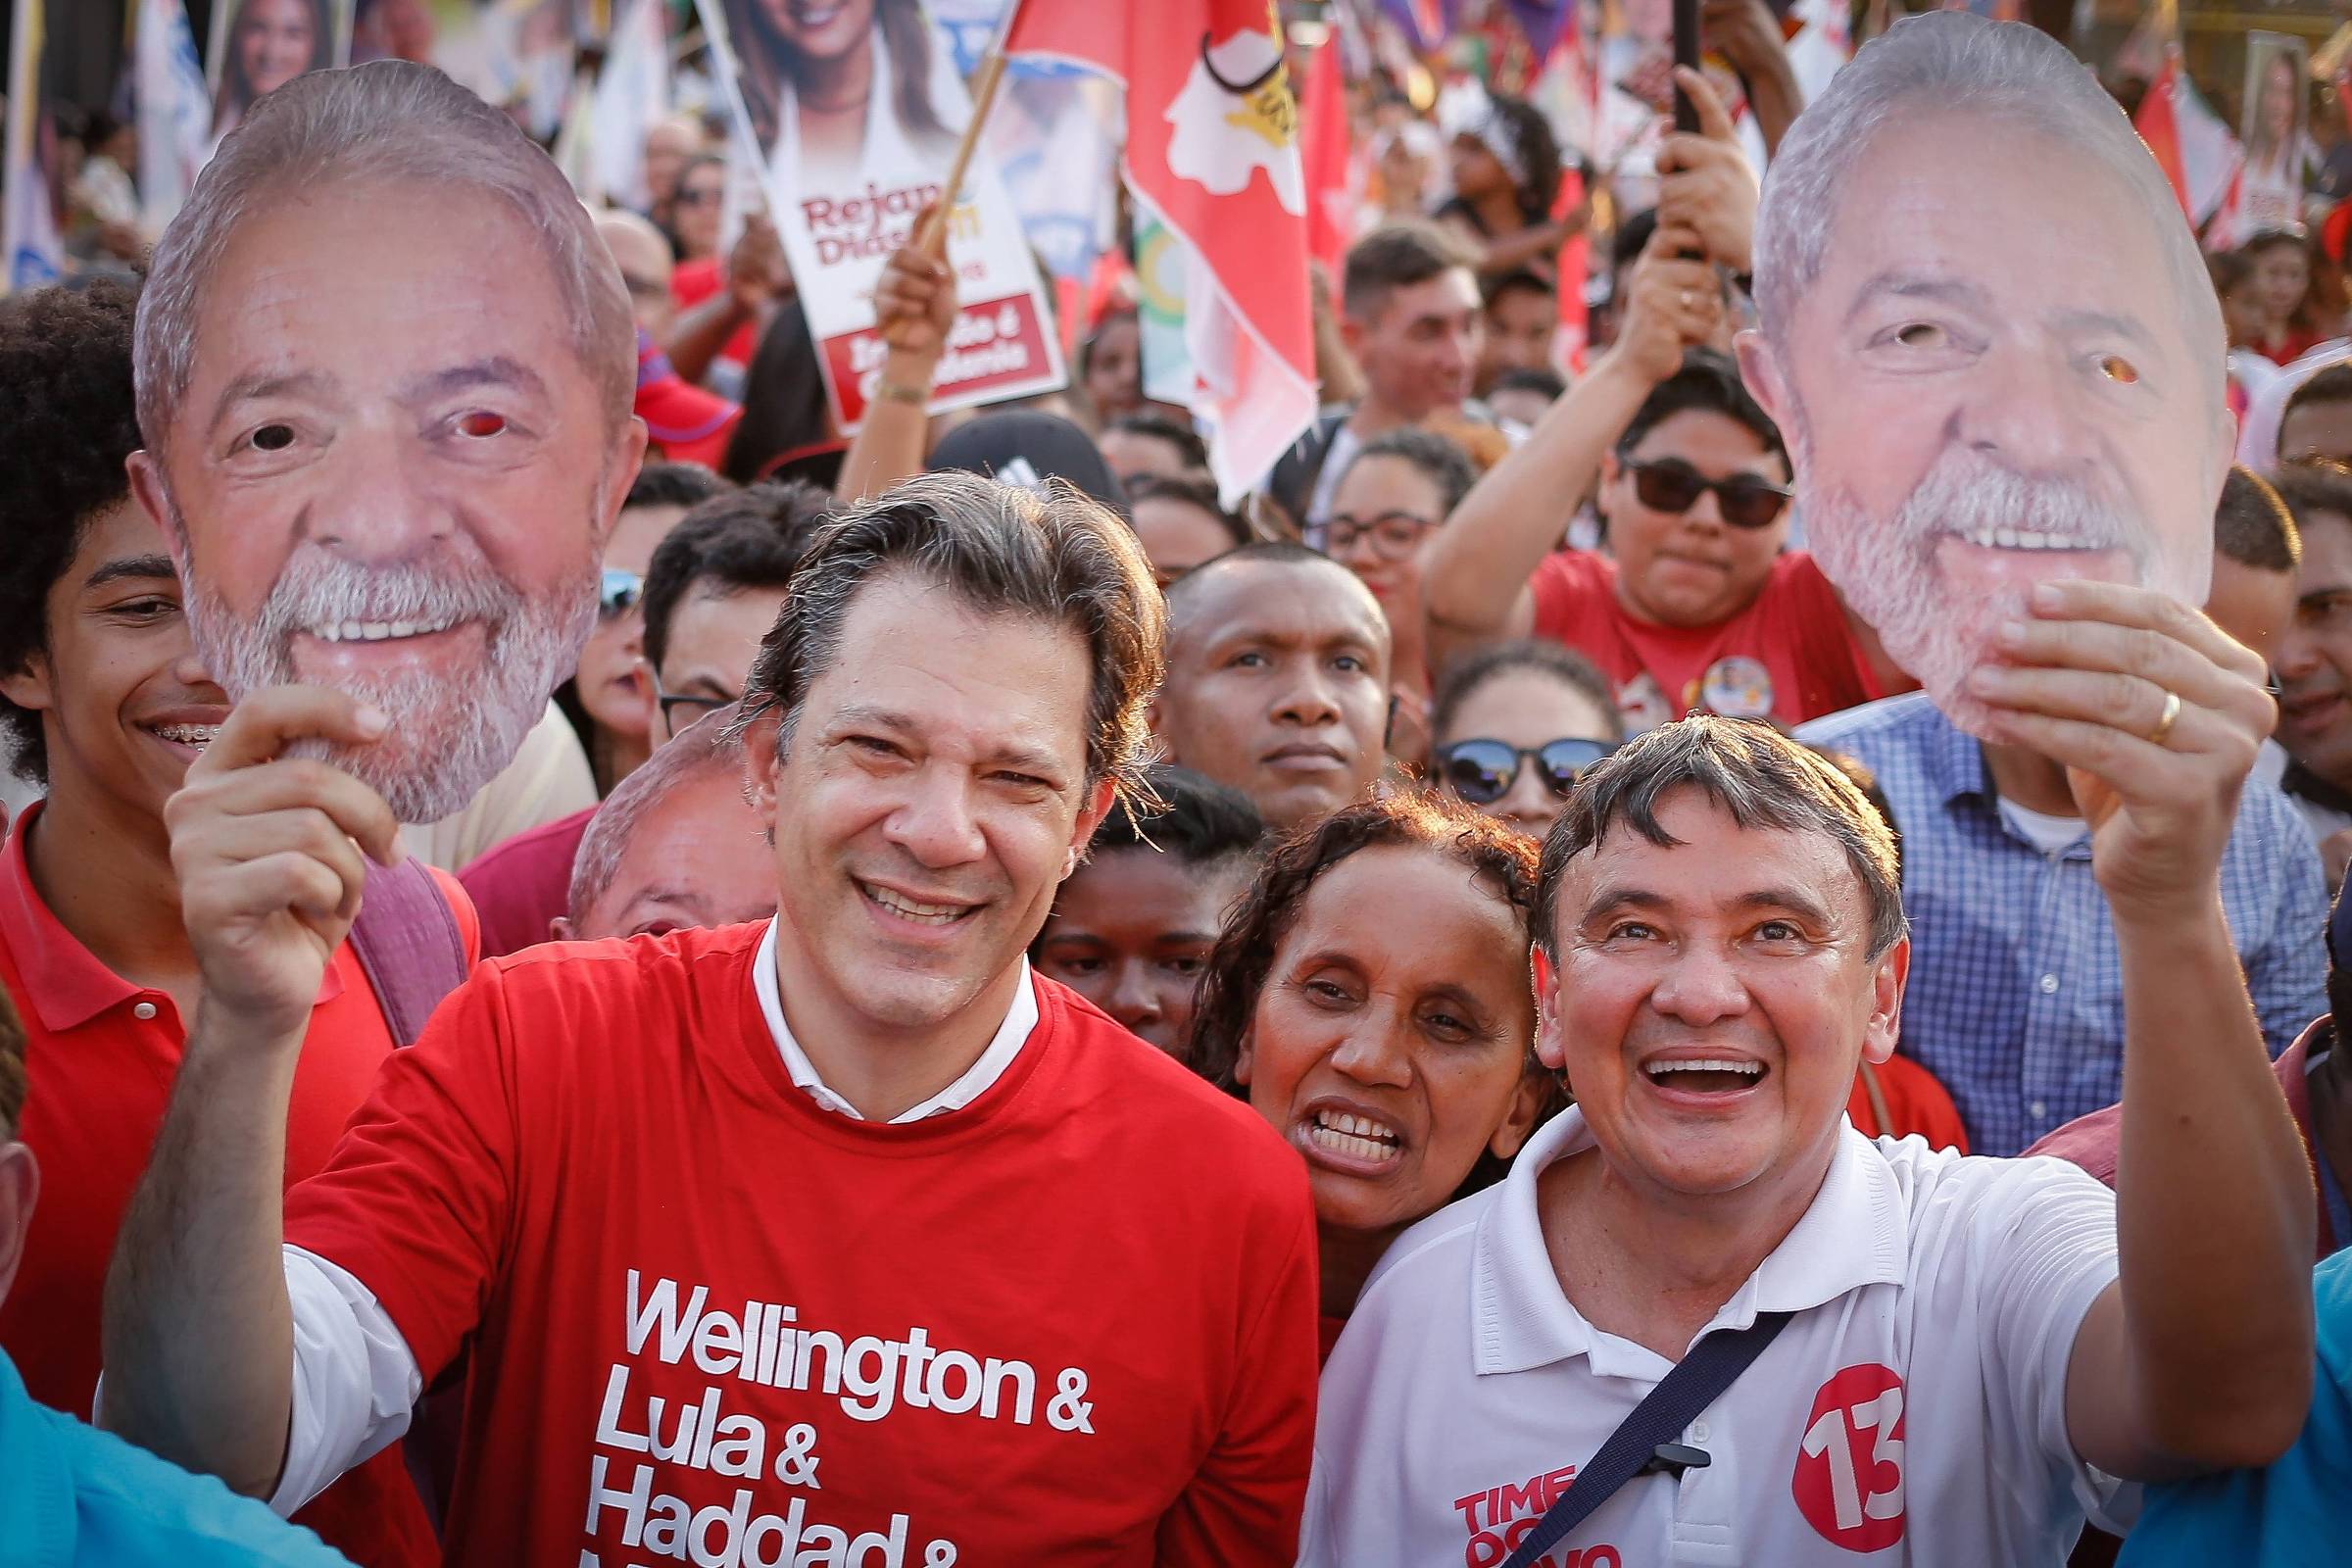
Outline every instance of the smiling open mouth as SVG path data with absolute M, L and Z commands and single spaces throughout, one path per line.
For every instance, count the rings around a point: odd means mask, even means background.
M 459 622 L 453 619 L 365 621 L 353 619 L 303 628 L 311 635 L 323 642 L 334 643 L 386 641 L 433 634 L 448 630 Z
M 201 750 L 208 746 L 219 735 L 220 725 L 172 723 L 148 726 L 150 732 L 169 742 Z
M 1310 1117 L 1306 1132 L 1308 1140 L 1321 1149 L 1355 1159 L 1379 1162 L 1396 1159 L 1402 1152 L 1402 1136 L 1393 1127 L 1371 1118 L 1329 1110 L 1319 1110 Z
M 1760 1080 L 1766 1070 L 1762 1063 L 1729 1058 L 1693 1058 L 1654 1062 L 1643 1068 L 1643 1072 L 1653 1084 L 1663 1088 L 1701 1093 L 1723 1093 L 1745 1089 Z
M 920 901 L 858 880 L 856 885 L 862 896 L 875 906 L 899 917 L 920 924 L 939 926 L 952 925 L 979 909 L 979 905 L 932 903 Z
M 2099 551 L 2111 548 L 2107 543 L 2075 535 L 2007 528 L 1989 528 L 1970 531 L 1955 531 L 1952 536 L 1978 548 L 2011 550 L 2068 552 Z

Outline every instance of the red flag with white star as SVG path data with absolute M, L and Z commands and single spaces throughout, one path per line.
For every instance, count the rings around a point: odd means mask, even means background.
M 1191 251 L 1185 328 L 1198 381 L 1192 407 L 1209 429 L 1212 466 L 1220 490 L 1230 501 L 1256 484 L 1315 416 L 1317 396 L 1308 287 L 1306 192 L 1298 144 L 1298 112 L 1271 0 L 1153 0 L 1149 4 L 1110 4 L 1101 0 L 1018 0 L 1003 52 L 1067 60 L 1104 72 L 1124 83 L 1127 103 L 1126 177 L 1132 197 L 1157 215 Z

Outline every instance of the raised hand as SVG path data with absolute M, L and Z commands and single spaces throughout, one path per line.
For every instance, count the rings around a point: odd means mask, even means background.
M 934 361 L 943 353 L 958 308 L 954 273 L 944 257 L 945 224 L 936 220 L 937 203 L 925 208 L 913 223 L 912 239 L 890 256 L 876 281 L 874 292 L 877 330 L 894 354 Z
M 745 217 L 743 229 L 728 257 L 726 268 L 727 284 L 732 300 L 745 314 L 755 314 L 793 292 L 794 280 L 776 227 L 764 212 L 752 212 Z
M 1702 73 L 1678 67 L 1674 77 L 1696 109 L 1702 128 L 1696 133 L 1679 132 L 1665 138 L 1657 162 L 1661 182 L 1658 215 L 1661 228 L 1670 224 L 1695 232 L 1704 259 L 1742 273 L 1751 270 L 1752 237 L 1759 193 L 1755 175 L 1739 144 L 1729 113 Z
M 2006 662 L 1982 666 L 1969 675 L 1969 691 L 1991 707 L 1997 738 L 2031 748 L 2065 765 L 2078 802 L 2092 829 L 2093 871 L 2117 912 L 2159 915 L 2211 907 L 2243 783 L 2278 716 L 2262 659 L 2226 635 L 2201 613 L 2152 590 L 2102 582 L 2066 581 L 2036 587 L 2029 619 L 2004 628 L 1997 645 Z
M 1678 371 L 1686 349 L 1709 341 L 1723 321 L 1722 288 L 1713 267 L 1706 261 L 1686 259 L 1685 253 L 1698 250 L 1703 242 L 1695 229 L 1663 220 L 1629 275 L 1627 304 L 1611 353 L 1642 373 L 1653 385 Z
M 295 742 L 315 738 L 350 745 L 368 744 L 383 735 L 388 719 L 343 693 L 312 686 L 280 686 L 255 692 L 239 703 L 164 810 L 188 931 L 209 1004 L 273 1031 L 298 1033 L 309 1017 L 330 956 L 344 940 L 360 906 L 367 858 L 390 865 L 403 854 L 393 813 L 380 795 L 327 762 L 286 756 Z

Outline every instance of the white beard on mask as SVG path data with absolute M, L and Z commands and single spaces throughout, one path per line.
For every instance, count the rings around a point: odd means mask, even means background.
M 1964 446 L 1947 448 L 1889 519 L 1873 516 L 1846 492 L 1815 484 L 1810 438 L 1799 419 L 1793 447 L 1798 502 L 1808 548 L 1854 614 L 1877 632 L 1890 661 L 1918 680 L 1935 703 L 1962 731 L 1991 739 L 1991 710 L 1965 690 L 1968 673 L 1981 664 L 2002 662 L 1994 639 L 2003 622 L 2028 619 L 2032 579 L 1964 593 L 1946 582 L 1936 553 L 1947 535 L 1988 537 L 1996 530 L 2036 533 L 2072 542 L 2075 548 L 2048 552 L 2048 581 L 2082 575 L 2082 552 L 2118 552 L 2127 557 L 2134 584 L 2157 587 L 2195 605 L 2203 596 L 2200 584 L 2155 580 L 2188 575 L 2160 565 L 2145 526 L 2123 516 L 2085 488 L 2067 479 L 2023 474 Z
M 571 673 L 596 621 L 600 563 L 593 558 L 562 590 L 535 601 L 522 597 L 472 551 L 466 559 L 363 566 L 331 551 L 297 546 L 257 615 L 242 618 L 201 580 L 190 581 L 186 608 L 194 649 L 234 703 L 259 688 L 296 681 L 290 643 L 296 631 L 348 621 L 411 621 L 438 627 L 478 621 L 486 634 L 480 671 L 457 678 L 420 671 L 338 680 L 337 688 L 380 710 L 391 720 L 381 740 L 356 748 L 305 740 L 288 749 L 288 755 L 316 757 L 346 770 L 382 796 L 402 823 L 431 823 L 459 811 L 513 760 L 557 686 Z

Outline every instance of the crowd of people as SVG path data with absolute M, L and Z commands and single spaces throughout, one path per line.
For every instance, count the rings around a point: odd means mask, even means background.
M 2329 1019 L 2351 996 L 2352 341 L 2315 301 L 2322 249 L 2270 234 L 2206 265 L 2121 108 L 2045 33 L 1948 12 L 1898 23 L 1802 110 L 1764 5 L 1709 0 L 1772 154 L 1760 185 L 1710 79 L 1678 71 L 1699 126 L 1663 139 L 1654 209 L 1610 215 L 1613 282 L 1592 360 L 1571 380 L 1550 363 L 1560 253 L 1603 213 L 1560 198 L 1565 160 L 1543 114 L 1499 94 L 1449 126 L 1392 117 L 1360 232 L 1318 292 L 1330 406 L 1248 498 L 1221 496 L 1190 414 L 1145 396 L 1133 284 L 1097 290 L 1064 391 L 932 416 L 958 280 L 919 221 L 874 290 L 885 393 L 839 429 L 772 225 L 718 240 L 728 160 L 693 118 L 647 133 L 648 211 L 591 210 L 513 122 L 429 68 L 396 60 L 301 75 L 247 105 L 172 225 L 134 263 L 0 303 L 0 731 L 17 783 L 0 868 L 0 1563 L 559 1564 L 1784 1564 L 1856 1553 L 1936 1565 L 2242 1562 L 2328 1561 L 2352 1463 L 2352 1072 Z

